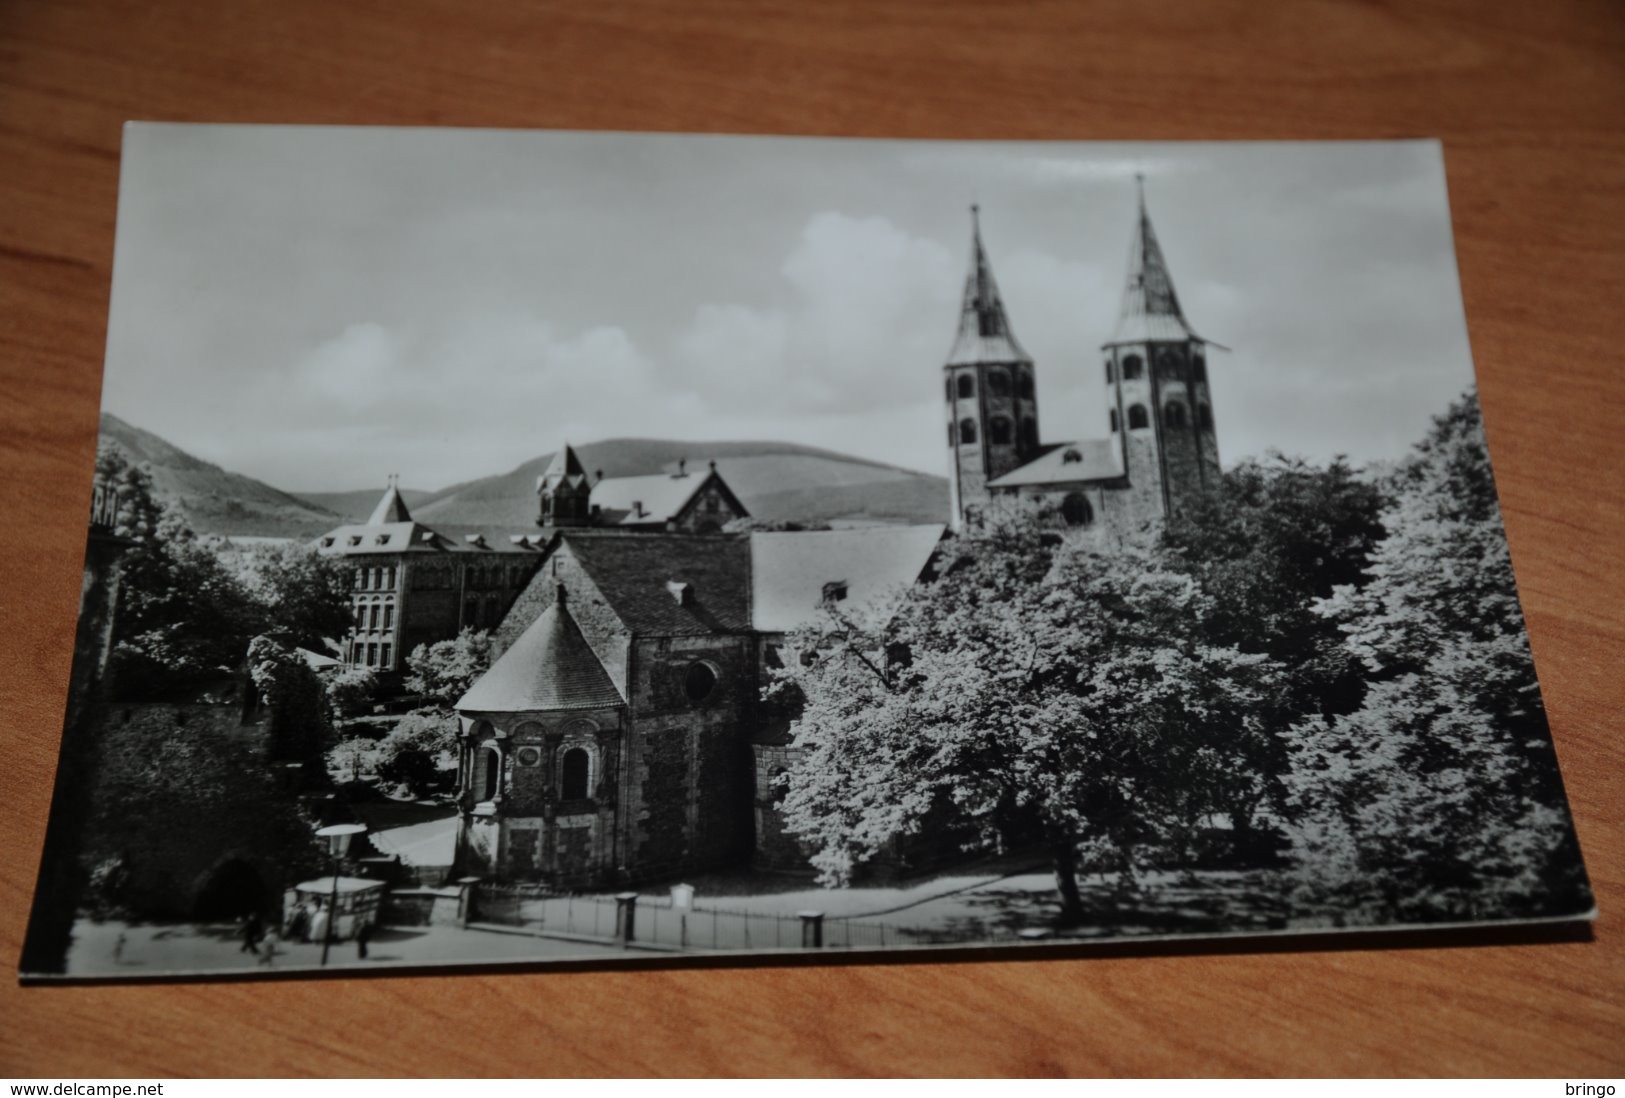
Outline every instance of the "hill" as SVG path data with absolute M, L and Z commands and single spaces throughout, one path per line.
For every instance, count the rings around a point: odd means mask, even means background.
M 711 460 L 754 517 L 771 521 L 832 522 L 943 522 L 947 513 L 947 485 L 945 479 L 805 445 L 770 441 L 723 441 L 701 442 L 623 438 L 579 445 L 575 451 L 589 473 L 614 477 L 676 471 L 680 460 L 687 459 L 689 471 L 698 472 Z M 551 452 L 523 463 L 509 472 L 452 486 L 412 504 L 414 517 L 428 524 L 531 527 L 536 516 L 535 482 L 552 460 Z
M 190 455 L 160 437 L 104 412 L 100 419 L 100 438 L 116 443 L 133 462 L 149 467 L 156 495 L 182 512 L 194 530 L 201 533 L 295 537 L 312 537 L 340 523 L 339 515 L 326 507 L 279 490 L 253 478 L 228 471 Z

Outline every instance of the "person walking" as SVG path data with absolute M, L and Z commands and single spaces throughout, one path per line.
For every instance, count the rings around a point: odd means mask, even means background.
M 374 929 L 372 922 L 365 922 L 358 929 L 355 936 L 357 947 L 358 959 L 365 960 L 368 956 L 368 944 Z
M 242 943 L 238 952 L 248 952 L 257 956 L 259 952 L 259 944 L 264 932 L 264 927 L 258 911 L 250 911 L 243 919 L 241 930 Z

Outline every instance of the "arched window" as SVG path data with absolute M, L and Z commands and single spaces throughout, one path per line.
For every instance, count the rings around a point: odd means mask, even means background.
M 1213 420 L 1210 407 L 1205 402 L 1198 404 L 1198 422 L 1201 429 L 1211 431 L 1213 428 Z
M 1011 443 L 1012 433 L 1012 423 L 1007 417 L 997 416 L 990 421 L 990 441 L 994 444 L 1003 445 Z
M 945 395 L 947 400 L 952 402 L 955 397 L 953 377 L 949 377 L 945 379 Z
M 1009 375 L 1003 370 L 992 370 L 987 373 L 986 381 L 990 394 L 996 397 L 1008 397 L 1010 390 Z
M 1022 441 L 1028 448 L 1036 448 L 1038 444 L 1038 431 L 1035 418 L 1029 416 L 1024 418 L 1022 422 Z
M 1073 492 L 1064 497 L 1061 507 L 1062 517 L 1068 526 L 1085 526 L 1091 524 L 1094 518 L 1092 508 L 1088 501 L 1082 493 Z
M 1149 427 L 1149 419 L 1148 414 L 1144 406 L 1139 404 L 1129 406 L 1128 413 L 1128 425 L 1130 430 L 1143 429 Z
M 1034 399 L 1034 385 L 1032 377 L 1029 373 L 1023 371 L 1020 375 L 1018 383 L 1018 388 L 1020 399 L 1029 400 Z
M 1062 464 L 1068 464 L 1081 463 L 1083 459 L 1081 452 L 1074 448 L 1068 448 L 1063 452 L 1062 459 Z
M 1115 363 L 1109 359 L 1105 363 L 1105 379 L 1108 384 L 1113 384 L 1116 380 Z
M 957 445 L 956 425 L 950 421 L 947 425 L 948 446 L 953 447 Z
M 1129 355 L 1122 360 L 1122 376 L 1124 380 L 1133 380 L 1141 378 L 1143 374 L 1143 360 L 1137 355 Z
M 685 675 L 684 684 L 685 693 L 691 702 L 698 703 L 710 696 L 717 683 L 716 671 L 709 665 L 701 660 L 692 664 Z
M 977 430 L 975 421 L 970 418 L 965 418 L 959 423 L 959 434 L 961 442 L 966 445 L 971 445 L 977 443 Z
M 1117 433 L 1120 428 L 1118 411 L 1114 408 L 1109 410 L 1109 414 L 1110 432 Z
M 576 801 L 588 799 L 589 794 L 590 758 L 588 751 L 581 747 L 573 747 L 566 750 L 562 756 L 560 770 L 560 797 L 566 801 Z
M 975 393 L 973 377 L 969 372 L 958 374 L 957 385 L 957 393 L 959 398 L 966 399 L 973 397 Z
M 500 789 L 502 766 L 501 752 L 493 744 L 482 748 L 480 755 L 482 763 L 481 785 L 479 797 L 480 801 L 491 801 L 496 797 Z
M 1187 424 L 1187 415 L 1185 405 L 1177 401 L 1170 401 L 1164 408 L 1165 425 L 1169 428 L 1184 428 Z

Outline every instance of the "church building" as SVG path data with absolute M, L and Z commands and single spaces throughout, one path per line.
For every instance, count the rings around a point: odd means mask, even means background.
M 1015 337 L 983 243 L 977 211 L 973 206 L 972 260 L 964 291 L 959 327 L 943 369 L 952 523 L 956 530 L 994 508 L 1024 501 L 1067 527 L 1130 530 L 1173 515 L 1220 478 L 1220 466 L 1207 373 L 1208 348 L 1219 346 L 1197 334 L 1185 318 L 1145 204 L 1142 181 L 1119 319 L 1099 358 L 1108 412 L 1106 436 L 1040 444 L 1034 362 Z

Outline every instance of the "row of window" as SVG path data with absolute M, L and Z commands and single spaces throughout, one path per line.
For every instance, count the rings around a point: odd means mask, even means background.
M 1164 407 L 1164 426 L 1173 429 L 1183 429 L 1190 425 L 1186 406 L 1178 401 L 1170 401 Z M 1127 408 L 1128 425 L 1130 430 L 1143 429 L 1150 426 L 1148 412 L 1143 405 L 1136 403 Z M 1197 425 L 1204 430 L 1213 430 L 1213 420 L 1208 404 L 1200 403 L 1197 412 Z M 1118 411 L 1112 408 L 1109 412 L 1110 430 L 1115 433 L 1120 429 Z
M 396 583 L 396 568 L 392 566 L 377 566 L 372 568 L 359 567 L 355 569 L 353 587 L 357 590 L 394 590 Z
M 951 422 L 947 425 L 949 446 L 977 444 L 979 435 L 976 420 L 968 417 L 956 424 Z M 988 427 L 989 442 L 994 445 L 1006 445 L 1012 443 L 1013 427 L 1011 420 L 1003 416 L 994 416 L 989 420 Z M 1024 417 L 1021 429 L 1022 441 L 1025 446 L 1035 448 L 1038 444 L 1037 423 L 1032 417 Z
M 1123 358 L 1121 364 L 1122 379 L 1126 381 L 1143 378 L 1145 368 L 1143 359 L 1139 356 L 1131 354 Z M 1159 358 L 1162 376 L 1178 376 L 1178 370 L 1181 360 L 1177 353 L 1166 349 Z M 1200 354 L 1191 358 L 1191 374 L 1194 381 L 1206 381 L 1205 360 Z M 1105 363 L 1105 375 L 1108 385 L 1117 381 L 1117 370 L 1113 360 L 1109 359 Z
M 388 642 L 356 643 L 351 646 L 350 663 L 376 669 L 389 670 L 392 666 L 392 645 Z
M 565 749 L 559 759 L 556 788 L 561 801 L 584 801 L 591 796 L 593 756 L 587 747 L 572 746 Z M 470 783 L 480 801 L 492 801 L 502 791 L 503 759 L 500 749 L 488 743 L 479 749 L 470 762 L 475 763 Z M 524 768 L 540 765 L 542 758 L 541 750 L 533 746 L 523 746 L 515 752 L 514 763 Z
M 497 589 L 521 585 L 528 570 L 524 564 L 478 564 L 459 570 L 458 566 L 448 563 L 414 563 L 412 573 L 412 586 L 416 589 L 449 589 L 457 586 L 461 575 L 463 586 L 470 589 Z
M 974 371 L 967 370 L 947 378 L 945 394 L 948 400 L 973 398 L 976 394 Z M 989 369 L 984 374 L 986 386 L 990 395 L 996 398 L 1009 397 L 1012 388 L 1009 373 L 1002 369 Z M 1018 375 L 1016 386 L 1020 399 L 1034 400 L 1034 383 L 1030 374 L 1022 370 Z
M 354 608 L 356 629 L 382 630 L 391 630 L 394 625 L 395 607 L 392 601 L 385 601 L 374 598 L 369 602 L 358 602 Z

